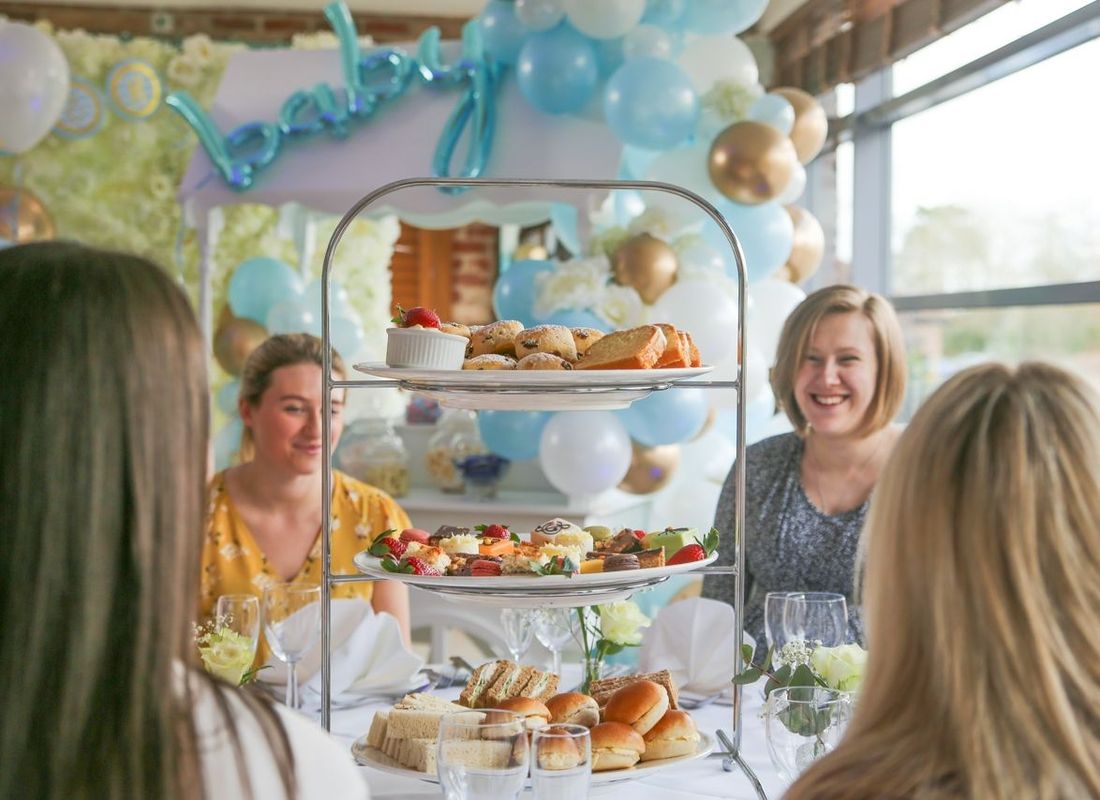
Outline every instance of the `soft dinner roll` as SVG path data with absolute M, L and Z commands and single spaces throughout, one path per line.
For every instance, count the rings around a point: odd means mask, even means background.
M 680 710 L 669 710 L 661 718 L 643 737 L 646 743 L 646 750 L 640 759 L 645 761 L 689 755 L 695 752 L 700 738 L 693 719 L 687 712 Z
M 599 723 L 599 707 L 595 700 L 589 696 L 575 692 L 569 692 L 556 695 L 547 701 L 546 706 L 551 715 L 550 722 L 556 724 L 577 724 L 590 728 Z
M 525 727 L 530 730 L 549 724 L 551 717 L 551 713 L 546 705 L 534 699 L 527 697 L 520 696 L 507 699 L 497 704 L 496 708 L 511 711 L 521 715 L 525 718 Z
M 658 684 L 645 679 L 628 685 L 614 693 L 607 702 L 604 718 L 608 721 L 625 723 L 632 726 L 634 730 L 643 735 L 653 728 L 669 708 L 668 693 Z
M 628 725 L 616 722 L 604 722 L 593 727 L 590 732 L 593 772 L 631 767 L 638 762 L 646 747 L 644 738 Z
M 554 727 L 545 728 L 542 733 L 558 733 L 563 735 L 557 736 L 547 736 L 539 739 L 537 759 L 539 768 L 546 770 L 564 770 L 571 769 L 579 765 L 582 759 L 581 751 L 567 729 Z

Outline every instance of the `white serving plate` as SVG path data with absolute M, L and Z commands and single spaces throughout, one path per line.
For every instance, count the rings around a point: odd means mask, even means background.
M 591 782 L 592 786 L 644 779 L 657 772 L 667 768 L 708 756 L 714 750 L 714 740 L 707 734 L 699 731 L 700 739 L 696 752 L 690 755 L 639 763 L 632 768 L 591 773 Z M 367 744 L 367 736 L 362 736 L 351 747 L 352 754 L 357 764 L 392 774 L 438 784 L 438 777 L 404 767 L 381 751 Z M 530 786 L 530 777 L 526 783 Z

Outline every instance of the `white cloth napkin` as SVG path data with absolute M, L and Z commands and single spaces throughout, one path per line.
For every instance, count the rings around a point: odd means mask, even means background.
M 416 675 L 424 665 L 424 659 L 405 648 L 397 620 L 389 614 L 375 614 L 368 602 L 355 598 L 332 601 L 332 636 L 331 691 L 333 696 L 344 694 L 368 694 L 401 690 L 414 684 Z M 304 689 L 321 694 L 321 654 L 319 642 L 307 652 L 297 666 L 299 680 Z M 266 663 L 273 669 L 261 671 L 260 675 L 265 682 L 285 686 L 288 668 L 272 655 Z
M 703 695 L 712 695 L 729 689 L 733 675 L 736 640 L 734 609 L 726 603 L 706 598 L 691 598 L 673 603 L 660 611 L 651 627 L 647 629 L 640 651 L 639 660 L 642 671 L 650 672 L 668 669 L 674 682 L 682 691 Z M 745 642 L 751 642 L 751 637 L 745 634 Z

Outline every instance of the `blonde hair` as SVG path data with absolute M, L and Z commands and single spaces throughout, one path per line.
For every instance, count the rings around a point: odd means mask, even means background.
M 865 598 L 870 652 L 865 685 L 847 735 L 837 750 L 810 769 L 786 796 L 791 800 L 876 797 L 1060 800 L 1100 797 L 1100 517 L 1100 397 L 1081 380 L 1054 366 L 1031 362 L 1014 369 L 1000 365 L 979 365 L 952 378 L 925 403 L 904 433 L 877 486 L 862 543 L 866 565 Z
M 893 307 L 884 297 L 853 286 L 840 284 L 823 288 L 807 296 L 786 319 L 778 342 L 775 365 L 771 373 L 771 383 L 776 400 L 786 413 L 797 433 L 804 436 L 810 427 L 795 398 L 795 378 L 805 358 L 815 331 L 822 319 L 832 314 L 861 313 L 870 321 L 877 362 L 877 375 L 874 393 L 859 432 L 862 436 L 874 433 L 889 424 L 897 414 L 904 396 L 907 370 L 904 343 L 899 322 Z
M 273 373 L 279 368 L 301 364 L 314 364 L 323 368 L 323 343 L 319 338 L 305 333 L 275 335 L 264 341 L 248 357 L 241 373 L 239 397 L 253 407 L 258 407 L 264 393 L 270 385 Z M 254 455 L 254 444 L 251 429 L 244 426 L 238 457 L 239 462 L 250 461 Z M 334 348 L 332 354 L 332 371 L 342 378 L 346 376 L 345 364 Z

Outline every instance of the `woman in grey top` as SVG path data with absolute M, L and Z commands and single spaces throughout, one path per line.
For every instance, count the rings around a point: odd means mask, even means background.
M 901 431 L 892 421 L 904 396 L 906 369 L 904 346 L 897 316 L 885 298 L 851 286 L 835 285 L 810 294 L 788 317 L 779 340 L 771 381 L 776 399 L 793 424 L 795 432 L 767 438 L 746 450 L 746 580 L 745 629 L 764 647 L 764 596 L 771 591 L 824 591 L 844 593 L 849 603 L 849 637 L 862 642 L 863 630 L 860 609 L 853 603 L 853 575 L 859 538 L 872 489 Z M 734 510 L 733 471 L 729 473 L 719 501 L 715 525 L 727 540 L 732 541 Z M 705 579 L 703 595 L 732 603 L 732 581 L 724 575 Z M 734 563 L 733 547 L 722 549 L 719 563 Z

